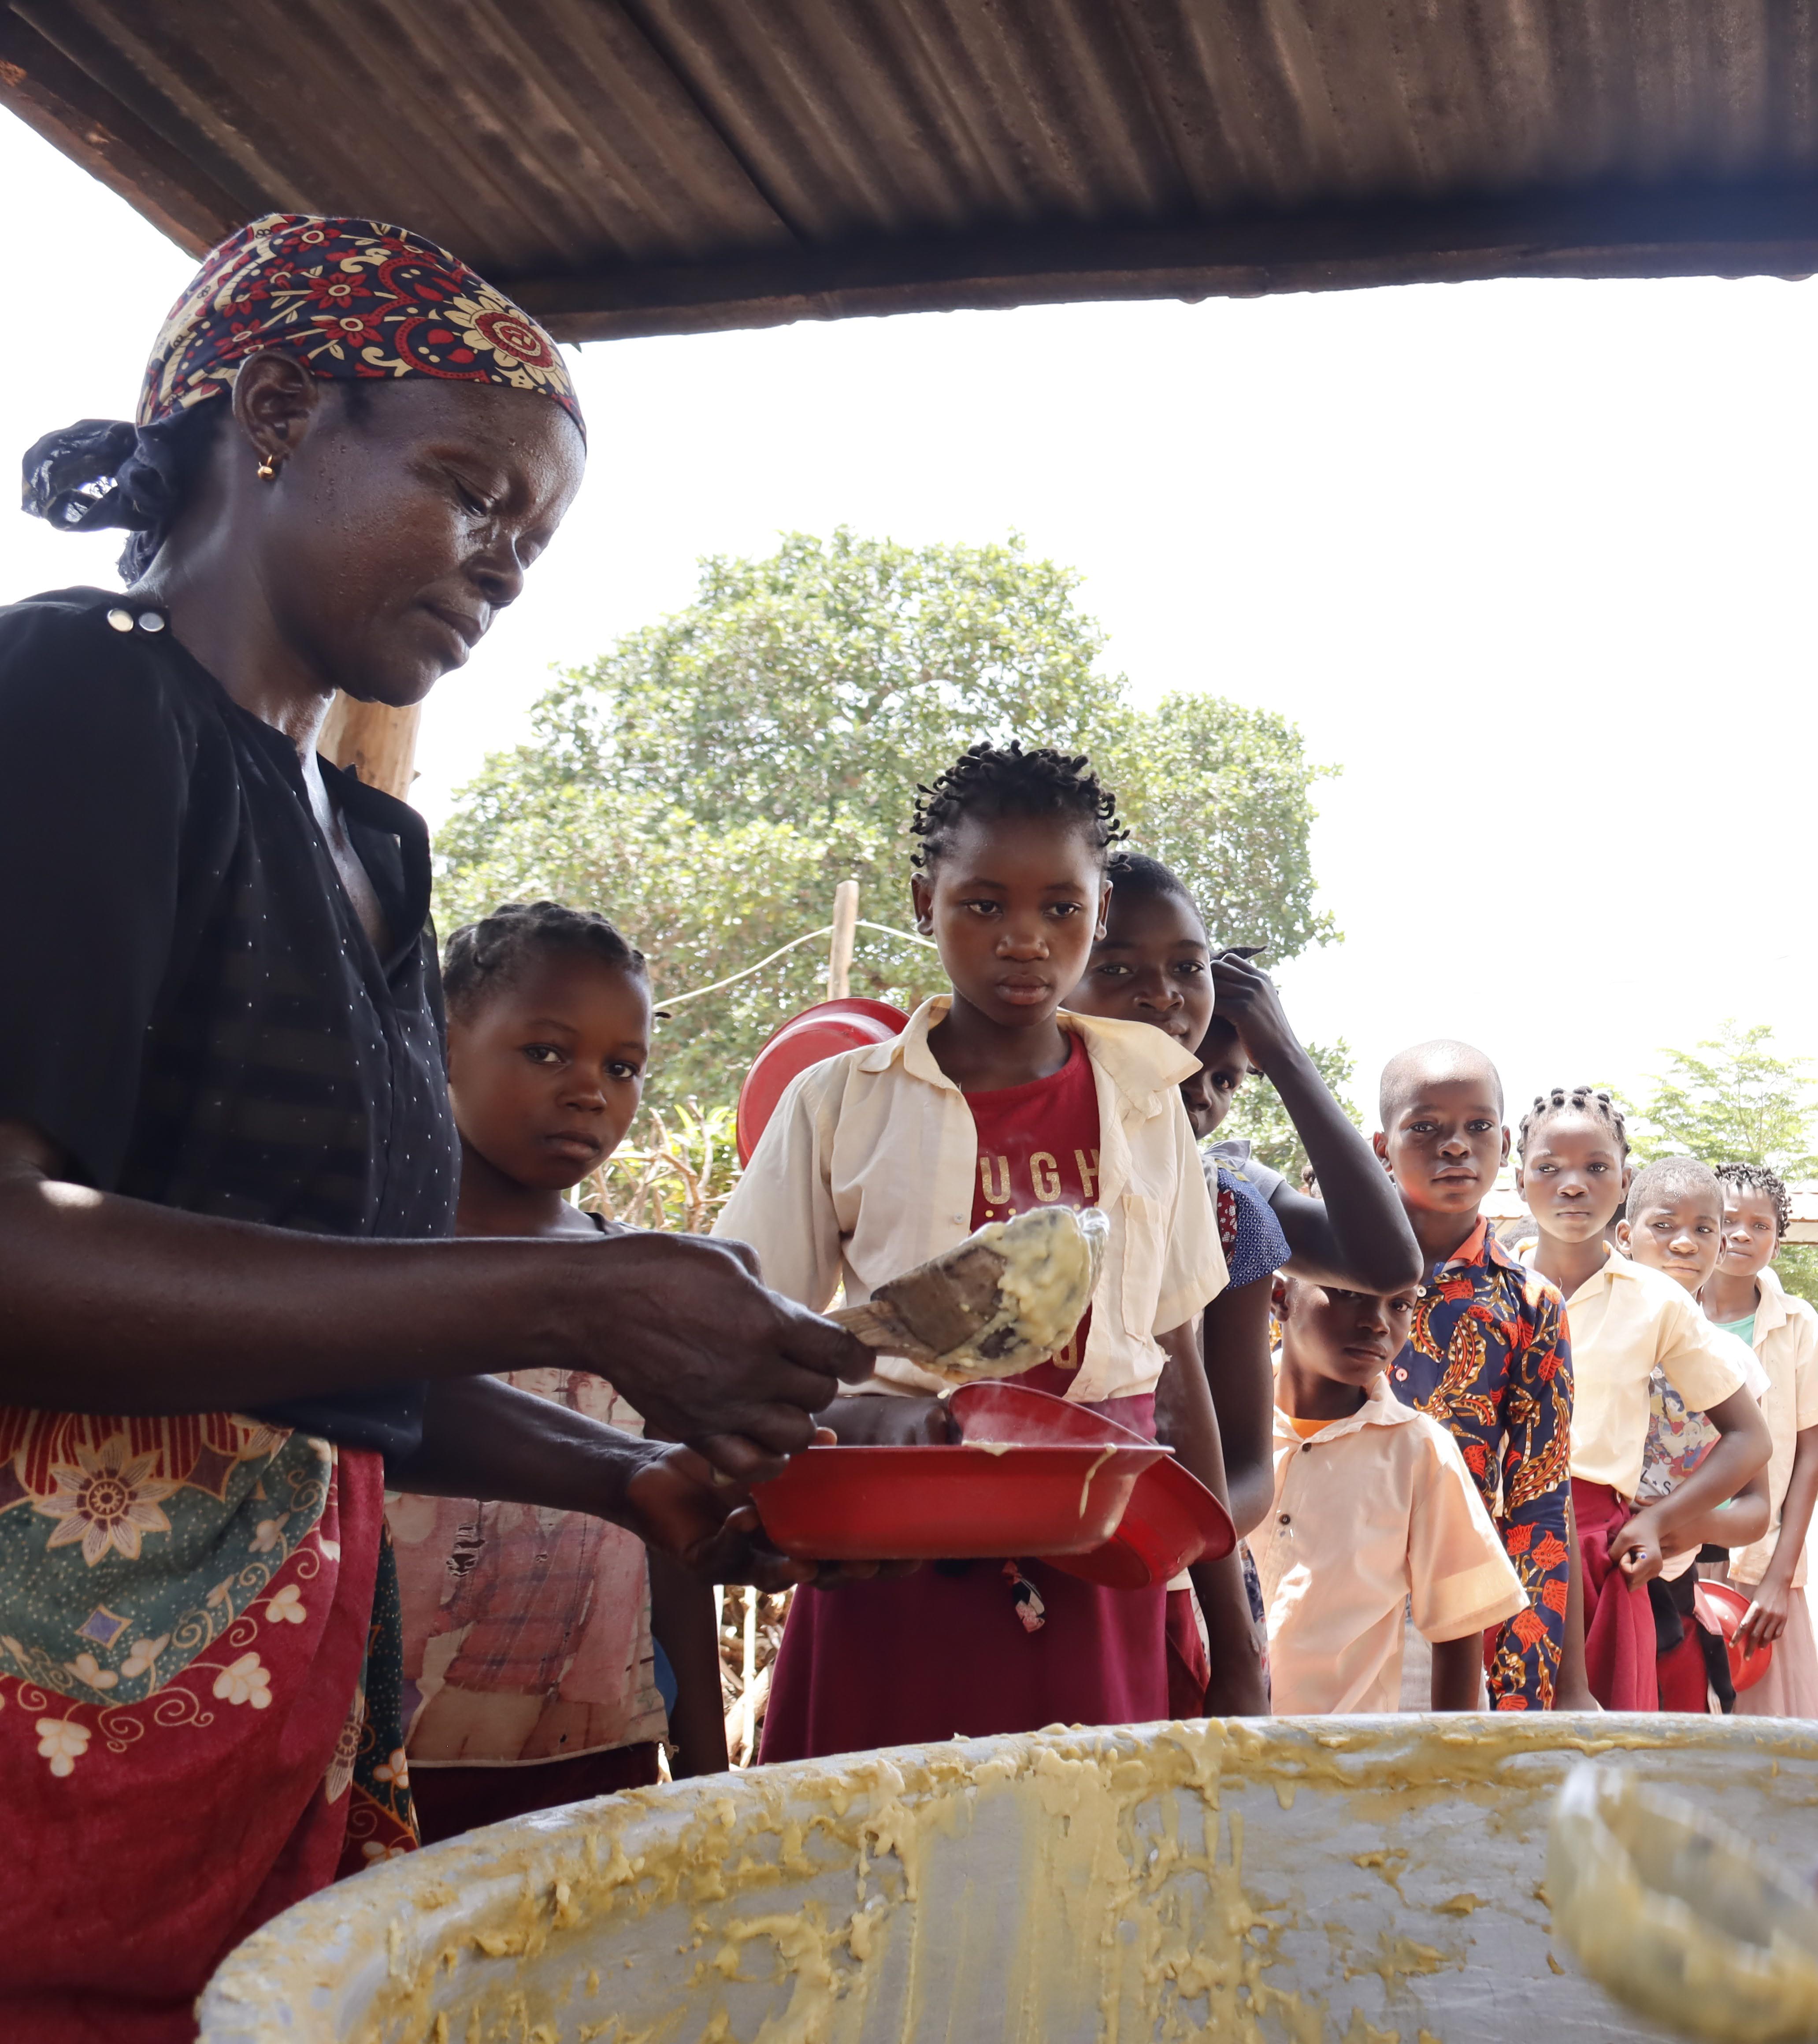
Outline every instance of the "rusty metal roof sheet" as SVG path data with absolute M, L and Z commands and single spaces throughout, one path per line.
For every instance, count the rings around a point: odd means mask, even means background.
M 198 252 L 240 221 L 273 208 L 363 214 L 403 221 L 448 244 L 571 338 L 698 330 L 844 314 L 1098 298 L 1242 293 L 1506 275 L 1803 274 L 1818 267 L 1818 0 L 0 0 L 0 98 Z

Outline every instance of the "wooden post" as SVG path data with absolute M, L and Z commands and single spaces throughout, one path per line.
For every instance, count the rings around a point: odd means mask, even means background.
M 848 998 L 850 992 L 850 971 L 855 943 L 859 886 L 854 878 L 839 882 L 836 893 L 827 984 L 828 1000 Z
M 318 743 L 318 751 L 337 766 L 356 767 L 363 782 L 407 801 L 414 778 L 414 754 L 421 714 L 421 705 L 400 709 L 356 701 L 337 693 L 332 705 Z

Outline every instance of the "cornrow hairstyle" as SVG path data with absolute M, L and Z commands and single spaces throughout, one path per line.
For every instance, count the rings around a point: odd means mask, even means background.
M 444 997 L 450 1012 L 461 1018 L 473 1012 L 482 1000 L 508 989 L 532 958 L 562 953 L 583 954 L 643 979 L 648 978 L 645 957 L 604 916 L 547 900 L 503 904 L 483 919 L 456 930 L 448 941 L 443 969 Z
M 1153 857 L 1120 847 L 1109 858 L 1107 873 L 1115 888 L 1128 899 L 1174 898 L 1187 906 L 1204 925 L 1204 916 L 1186 884 L 1170 867 Z
M 1563 1112 L 1575 1112 L 1600 1121 L 1612 1130 L 1625 1162 L 1629 1153 L 1624 1113 L 1609 1090 L 1584 1085 L 1568 1087 L 1556 1086 L 1535 1096 L 1530 1108 L 1522 1116 L 1517 1132 L 1516 1153 L 1524 1158 L 1529 1136 L 1545 1122 Z
M 1720 1185 L 1711 1168 L 1689 1155 L 1674 1155 L 1651 1162 L 1637 1173 L 1628 1189 L 1623 1217 L 1632 1222 L 1650 1201 L 1658 1201 L 1686 1194 L 1713 1198 L 1720 1219 L 1722 1201 Z
M 1117 819 L 1114 795 L 1101 785 L 1086 755 L 1069 755 L 1045 747 L 1025 750 L 1013 739 L 1005 747 L 986 743 L 974 743 L 928 786 L 919 784 L 910 828 L 921 844 L 910 862 L 921 870 L 929 871 L 949 850 L 962 820 L 972 816 L 1053 816 L 1076 822 L 1098 851 L 1105 851 L 1128 835 Z
M 1758 1190 L 1768 1195 L 1774 1208 L 1778 1238 L 1785 1239 L 1792 1216 L 1791 1201 L 1786 1186 L 1778 1174 L 1766 1166 L 1744 1161 L 1729 1161 L 1714 1166 L 1715 1174 L 1720 1184 Z

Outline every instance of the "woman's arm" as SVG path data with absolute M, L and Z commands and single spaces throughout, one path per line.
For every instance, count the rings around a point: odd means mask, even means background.
M 1748 1649 L 1774 1642 L 1785 1630 L 1793 1579 L 1805 1542 L 1818 1493 L 1818 1425 L 1801 1430 L 1796 1436 L 1794 1458 L 1774 1549 L 1735 1637 Z
M 1294 1035 L 1269 975 L 1245 959 L 1228 952 L 1212 960 L 1218 1012 L 1235 1027 L 1252 1063 L 1273 1082 L 1307 1151 L 1323 1197 L 1316 1201 L 1283 1184 L 1270 1202 L 1291 1248 L 1289 1270 L 1313 1281 L 1387 1294 L 1419 1282 L 1423 1270 L 1419 1249 L 1395 1187 L 1363 1137 L 1347 1117 Z
M 1758 1404 L 1747 1389 L 1739 1389 L 1706 1411 L 1706 1416 L 1722 1436 L 1694 1470 L 1671 1494 L 1643 1508 L 1609 1539 L 1610 1558 L 1632 1581 L 1643 1581 L 1657 1574 L 1664 1556 L 1691 1544 L 1682 1529 L 1702 1523 L 1714 1508 L 1735 1496 L 1770 1462 L 1772 1439 Z
M 843 1331 L 765 1289 L 741 1248 L 694 1237 L 644 1233 L 572 1243 L 476 1239 L 406 1243 L 335 1239 L 206 1217 L 98 1192 L 58 1176 L 62 1160 L 34 1129 L 0 1124 L 0 1403 L 83 1412 L 152 1414 L 236 1409 L 398 1381 L 456 1379 L 509 1368 L 545 1366 L 594 1370 L 609 1377 L 647 1417 L 740 1481 L 769 1476 L 813 1436 L 813 1412 L 871 1370 L 869 1354 Z
M 1262 1523 L 1273 1500 L 1273 1377 L 1270 1350 L 1270 1280 L 1266 1277 L 1239 1287 L 1228 1287 L 1207 1305 L 1201 1324 L 1205 1365 L 1221 1450 L 1228 1503 L 1237 1533 L 1243 1536 Z

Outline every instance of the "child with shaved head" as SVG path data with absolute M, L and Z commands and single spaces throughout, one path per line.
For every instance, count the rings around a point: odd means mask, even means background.
M 1497 1239 L 1479 1210 L 1509 1149 L 1500 1077 L 1487 1056 L 1464 1043 L 1439 1039 L 1411 1047 L 1389 1061 L 1382 1077 L 1375 1149 L 1394 1181 L 1425 1265 L 1409 1339 L 1388 1374 L 1396 1396 L 1450 1428 L 1529 1600 L 1492 1633 L 1486 1654 L 1490 1704 L 1497 1709 L 1546 1709 L 1584 1700 L 1558 1696 L 1570 1566 L 1566 1514 L 1574 1377 L 1562 1300 L 1555 1287 L 1518 1262 Z

